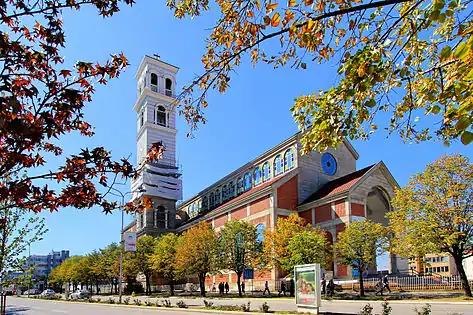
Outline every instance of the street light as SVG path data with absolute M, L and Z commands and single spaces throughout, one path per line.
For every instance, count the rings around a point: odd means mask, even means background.
M 121 197 L 121 220 L 120 241 L 120 255 L 119 276 L 119 302 L 121 305 L 122 299 L 122 286 L 123 264 L 123 244 L 124 240 L 123 240 L 124 218 L 124 208 L 125 202 L 124 200 L 126 195 L 133 193 L 136 191 L 131 191 L 124 193 L 123 193 L 119 190 L 112 187 L 110 187 L 114 192 L 118 193 Z M 143 189 L 139 189 L 137 192 L 144 192 L 147 190 Z

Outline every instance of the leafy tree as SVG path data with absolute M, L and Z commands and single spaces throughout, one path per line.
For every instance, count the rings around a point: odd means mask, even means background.
M 257 239 L 257 232 L 255 226 L 245 221 L 237 220 L 231 220 L 225 224 L 223 228 L 220 232 L 219 243 L 219 256 L 218 254 L 219 269 L 227 269 L 235 272 L 237 276 L 237 283 L 239 296 L 242 296 L 241 285 L 241 277 L 245 268 L 251 267 L 255 267 L 259 259 L 261 252 L 261 245 Z
M 26 273 L 21 281 L 28 281 L 31 269 L 25 268 L 27 259 L 24 255 L 30 245 L 41 240 L 43 236 L 48 230 L 45 226 L 44 222 L 44 218 L 41 218 L 37 215 L 28 213 L 28 211 L 17 208 L 0 208 L 0 286 L 8 286 L 12 280 L 8 277 L 14 272 L 21 272 Z
M 170 295 L 173 296 L 174 294 L 174 283 L 178 278 L 178 272 L 176 269 L 176 252 L 178 247 L 181 240 L 179 236 L 173 233 L 167 233 L 169 234 L 162 235 L 157 241 L 154 247 L 153 253 L 149 257 L 151 264 L 151 268 L 157 273 L 170 283 Z
M 307 152 L 314 149 L 323 150 L 330 146 L 335 147 L 347 137 L 354 139 L 365 139 L 380 126 L 392 133 L 397 132 L 405 141 L 423 141 L 437 137 L 447 143 L 459 137 L 464 144 L 472 142 L 473 82 L 473 31 L 471 3 L 454 0 L 381 0 L 371 1 L 349 0 L 345 1 L 307 0 L 225 0 L 212 3 L 208 0 L 171 0 L 166 3 L 178 18 L 197 16 L 210 9 L 218 16 L 207 42 L 207 49 L 202 58 L 205 72 L 184 89 L 184 114 L 192 128 L 205 121 L 203 110 L 208 105 L 206 99 L 209 89 L 215 89 L 224 94 L 230 84 L 231 76 L 244 60 L 249 59 L 253 64 L 266 63 L 276 68 L 287 66 L 302 70 L 325 61 L 338 61 L 338 83 L 333 87 L 296 98 L 292 113 L 303 134 L 303 150 Z M 383 119 L 387 114 L 391 117 L 390 121 Z
M 133 0 L 103 0 L 89 1 L 67 0 L 41 1 L 14 0 L 0 2 L 0 20 L 2 24 L 0 60 L 2 67 L 0 79 L 0 150 L 0 211 L 18 208 L 39 212 L 45 209 L 52 211 L 69 206 L 82 209 L 99 206 L 107 213 L 117 207 L 116 202 L 108 200 L 108 192 L 101 193 L 99 188 L 109 189 L 117 178 L 130 178 L 138 173 L 126 159 L 113 162 L 110 152 L 102 147 L 82 149 L 79 153 L 66 158 L 62 166 L 57 169 L 48 169 L 43 173 L 40 167 L 46 164 L 46 156 L 62 156 L 62 149 L 56 140 L 65 134 L 76 131 L 85 136 L 93 136 L 93 127 L 84 120 L 84 106 L 91 101 L 96 84 L 105 84 L 111 79 L 118 77 L 128 63 L 123 54 L 113 55 L 104 64 L 78 61 L 72 70 L 65 68 L 63 58 L 60 53 L 66 38 L 61 17 L 65 9 L 77 10 L 86 5 L 93 5 L 103 17 L 109 17 L 118 12 L 120 3 L 132 5 Z M 159 158 L 164 147 L 157 142 L 150 150 L 149 159 Z M 128 209 L 142 209 L 151 205 L 147 198 L 144 203 L 139 205 L 127 204 Z M 49 183 L 60 183 L 57 189 L 50 188 Z
M 449 155 L 427 165 L 426 170 L 412 177 L 409 184 L 397 191 L 396 196 L 393 200 L 393 205 L 398 210 L 389 213 L 390 226 L 394 232 L 393 245 L 395 251 L 406 257 L 422 257 L 431 252 L 436 253 L 449 253 L 453 258 L 464 288 L 466 297 L 472 295 L 462 262 L 466 258 L 473 256 L 473 165 L 466 156 L 459 155 Z
M 289 240 L 288 247 L 290 256 L 288 261 L 292 270 L 293 270 L 294 266 L 299 265 L 315 263 L 320 263 L 323 268 L 328 268 L 328 263 L 332 260 L 331 258 L 332 254 L 326 238 L 319 229 L 309 229 L 296 234 Z
M 176 266 L 180 274 L 197 275 L 199 279 L 200 290 L 202 296 L 205 296 L 205 278 L 207 274 L 215 269 L 215 265 L 217 244 L 217 238 L 212 227 L 208 222 L 204 221 L 184 232 L 182 236 L 182 240 L 176 250 Z
M 137 239 L 136 248 L 136 253 L 128 253 L 130 254 L 127 258 L 128 262 L 133 265 L 132 267 L 136 269 L 135 278 L 137 273 L 143 273 L 145 277 L 146 283 L 145 293 L 150 296 L 151 292 L 150 279 L 152 271 L 152 263 L 150 259 L 150 255 L 152 255 L 155 247 L 156 241 L 155 237 L 149 236 L 144 236 Z
M 111 290 L 110 294 L 113 294 L 112 289 L 114 285 L 116 295 L 118 292 L 117 281 L 116 281 L 119 277 L 119 266 L 120 248 L 118 244 L 112 243 L 105 248 L 101 249 L 102 257 L 101 255 L 100 265 L 102 269 L 104 274 L 104 278 L 110 282 L 111 286 Z
M 105 273 L 100 264 L 102 259 L 102 255 L 99 251 L 95 250 L 94 250 L 86 256 L 86 260 L 88 265 L 90 266 L 90 273 L 91 283 L 93 282 L 95 284 L 97 294 L 99 291 L 99 282 L 100 282 L 106 279 Z
M 339 263 L 350 266 L 358 271 L 359 275 L 360 291 L 360 296 L 364 296 L 363 276 L 363 272 L 376 265 L 376 257 L 385 252 L 387 248 L 388 234 L 388 229 L 380 224 L 369 221 L 362 221 L 360 222 L 353 222 L 348 225 L 345 230 L 339 234 L 335 246 L 335 252 Z

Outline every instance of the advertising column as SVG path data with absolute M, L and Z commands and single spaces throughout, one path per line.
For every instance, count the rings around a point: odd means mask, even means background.
M 303 265 L 295 266 L 294 269 L 295 289 L 297 310 L 299 312 L 307 312 L 317 314 L 320 306 L 321 306 L 321 273 L 320 264 L 311 264 L 309 265 Z

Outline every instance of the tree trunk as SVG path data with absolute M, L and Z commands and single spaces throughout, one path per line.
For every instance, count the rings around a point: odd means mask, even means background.
M 174 296 L 174 279 L 171 279 L 170 284 L 170 295 L 173 296 Z
M 366 296 L 365 295 L 363 280 L 363 270 L 360 268 L 358 268 L 359 277 L 360 289 L 360 297 Z
M 113 295 L 113 280 L 109 283 L 111 284 L 110 289 L 110 295 Z
M 462 255 L 453 255 L 454 261 L 462 283 L 465 295 L 466 296 L 468 297 L 472 297 L 472 292 L 462 263 L 463 262 Z
M 149 273 L 145 273 L 146 287 L 145 292 L 148 297 L 150 294 L 150 277 Z
M 99 292 L 99 284 L 97 280 L 96 282 L 96 294 L 100 293 Z
M 241 284 L 241 278 L 242 272 L 238 273 L 237 274 L 237 281 L 238 291 L 239 297 L 242 297 Z
M 201 296 L 204 297 L 206 296 L 205 287 L 205 274 L 199 274 L 199 282 L 200 286 Z

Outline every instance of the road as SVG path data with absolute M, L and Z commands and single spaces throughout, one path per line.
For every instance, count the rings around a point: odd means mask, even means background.
M 71 315 L 93 315 L 97 314 L 104 315 L 134 315 L 136 314 L 145 315 L 151 312 L 167 315 L 185 314 L 192 315 L 207 313 L 214 314 L 216 312 L 193 311 L 188 308 L 185 312 L 181 309 L 151 308 L 141 308 L 102 304 L 75 303 L 17 298 L 8 298 L 7 305 L 7 314 L 16 315 L 43 315 L 47 314 L 58 315 L 64 314 Z M 365 301 L 336 301 L 322 301 L 322 306 L 320 311 L 326 313 L 351 314 L 358 314 L 361 308 L 368 303 Z M 432 310 L 431 315 L 445 315 L 454 314 L 473 315 L 473 303 L 457 303 L 431 302 Z M 391 315 L 415 315 L 414 308 L 420 309 L 426 302 L 402 301 L 393 301 L 389 304 L 393 307 Z M 270 306 L 270 310 L 297 310 L 292 300 L 276 300 L 266 299 Z M 212 299 L 215 305 L 239 305 L 245 302 L 244 300 L 218 299 Z M 202 300 L 198 299 L 183 299 L 191 307 L 203 306 Z M 368 301 L 374 307 L 373 313 L 377 314 L 381 313 L 381 302 L 373 301 Z M 257 309 L 265 300 L 257 299 L 251 301 L 252 309 Z M 171 299 L 174 306 L 177 299 Z

